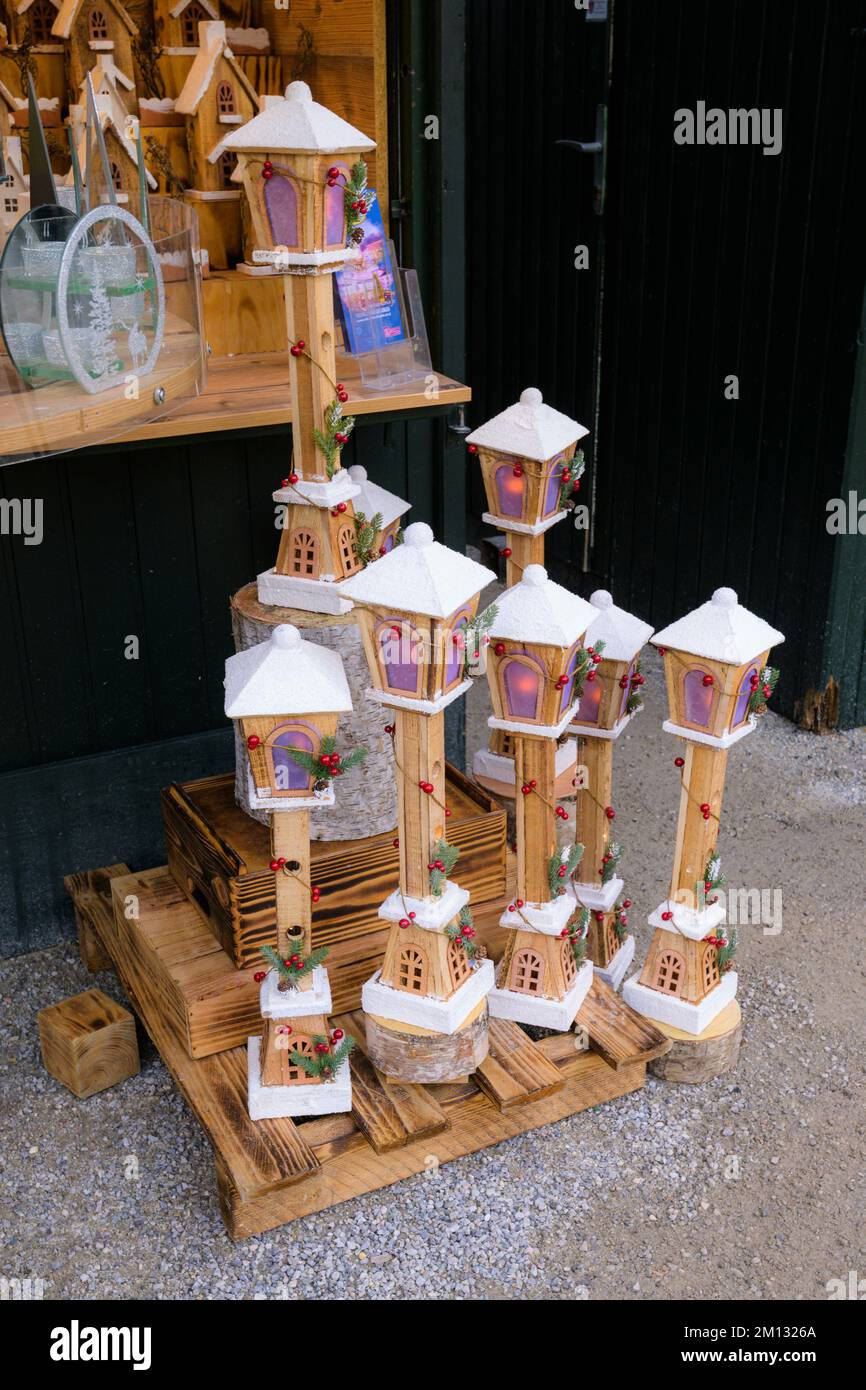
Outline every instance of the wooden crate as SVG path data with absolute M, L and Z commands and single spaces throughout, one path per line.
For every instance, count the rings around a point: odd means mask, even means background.
M 227 774 L 169 787 L 161 794 L 169 868 L 237 969 L 260 963 L 262 946 L 276 943 L 274 874 L 268 867 L 271 856 L 268 829 L 245 814 L 234 802 L 234 776 Z M 339 958 L 347 965 L 354 961 L 367 979 L 370 958 L 384 950 L 384 924 L 376 912 L 398 881 L 398 851 L 393 847 L 394 831 L 356 841 L 314 841 L 311 846 L 313 879 L 323 892 L 313 916 L 313 945 L 344 948 Z M 455 768 L 447 768 L 448 840 L 461 850 L 455 877 L 470 893 L 472 905 L 501 900 L 506 892 L 506 812 L 485 791 Z
M 366 1055 L 363 1013 L 338 1014 L 333 1020 L 358 1040 L 352 1059 L 353 1112 L 298 1122 L 287 1119 L 252 1122 L 246 1106 L 246 1049 L 240 1046 L 199 1060 L 192 1059 L 148 961 L 130 912 L 131 884 L 147 884 L 147 875 L 130 876 L 121 864 L 66 879 L 79 916 L 111 958 L 126 993 L 214 1149 L 221 1213 L 233 1240 L 256 1234 L 422 1172 L 430 1173 L 444 1163 L 640 1088 L 644 1084 L 647 1062 L 663 1054 L 671 1043 L 597 980 L 576 1020 L 589 1039 L 589 1050 L 581 1050 L 576 1033 L 552 1035 L 534 1044 L 515 1024 L 492 1024 L 490 1057 L 466 1083 L 430 1087 L 389 1082 L 378 1073 Z M 176 914 L 163 920 L 164 950 L 175 926 L 178 936 L 196 917 L 165 871 L 150 871 L 160 875 L 164 891 L 175 893 Z

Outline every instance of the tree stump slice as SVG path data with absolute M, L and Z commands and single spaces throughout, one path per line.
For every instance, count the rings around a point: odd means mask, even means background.
M 664 1055 L 649 1062 L 648 1071 L 659 1079 L 680 1084 L 696 1085 L 713 1079 L 731 1070 L 738 1060 L 742 1031 L 741 1011 L 738 1002 L 734 998 L 701 1035 L 692 1035 L 663 1023 L 654 1022 L 654 1026 L 672 1041 L 671 1050 Z
M 454 1034 L 431 1033 L 409 1024 L 398 1024 L 370 1014 L 365 1015 L 366 1053 L 377 1069 L 388 1077 L 405 1082 L 432 1084 L 458 1081 L 475 1071 L 488 1054 L 488 1013 L 484 999 Z
M 274 627 L 287 622 L 298 628 L 304 637 L 341 655 L 354 706 L 352 714 L 341 719 L 337 735 L 338 747 L 366 746 L 369 754 L 363 764 L 351 770 L 336 785 L 336 801 L 333 808 L 310 812 L 310 839 L 333 841 L 361 839 L 395 829 L 397 821 L 397 796 L 391 740 L 382 730 L 389 721 L 389 711 L 367 697 L 371 683 L 360 632 L 354 614 L 329 615 L 259 604 L 255 583 L 242 587 L 230 600 L 235 648 L 238 652 L 268 640 Z M 271 812 L 250 808 L 246 751 L 237 723 L 235 727 L 236 766 L 235 795 L 238 805 L 253 818 L 268 825 Z

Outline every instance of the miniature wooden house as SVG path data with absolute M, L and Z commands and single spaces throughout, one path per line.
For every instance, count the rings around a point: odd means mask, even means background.
M 138 31 L 136 24 L 119 0 L 63 0 L 52 28 L 52 35 L 68 44 L 69 80 L 71 89 L 77 92 L 99 57 L 109 55 L 112 63 L 123 75 L 129 86 L 129 106 L 135 111 L 136 105 L 132 43 Z
M 333 791 L 317 784 L 316 777 L 292 756 L 292 748 L 317 759 L 324 738 L 335 733 L 340 714 L 352 709 L 351 698 L 339 655 L 301 639 L 298 629 L 286 624 L 274 627 L 270 641 L 231 656 L 226 665 L 226 715 L 239 721 L 249 758 L 250 802 L 259 809 L 286 810 L 321 805 L 333 800 Z
M 494 577 L 486 568 L 436 542 L 429 526 L 416 522 L 406 529 L 405 541 L 341 586 L 341 592 L 355 602 L 374 690 L 370 693 L 383 704 L 430 714 L 440 711 L 470 687 L 465 674 L 467 650 L 466 631 L 474 622 L 480 589 Z
M 784 639 L 781 634 L 739 604 L 734 589 L 718 588 L 708 602 L 655 635 L 653 642 L 664 656 L 670 715 L 664 726 L 666 731 L 720 748 L 726 748 L 753 730 L 755 722 L 749 711 L 752 692 L 767 661 L 770 648 Z
M 33 46 L 43 49 L 54 45 L 57 41 L 52 31 L 61 7 L 61 0 L 12 0 L 6 9 L 10 19 L 10 42 L 17 47 L 29 39 Z
M 102 127 L 115 201 L 122 206 L 127 206 L 134 215 L 140 217 L 140 186 L 137 145 L 132 137 L 122 100 L 116 90 L 107 93 L 104 88 L 95 95 L 96 108 Z M 73 129 L 81 177 L 86 179 L 87 167 L 87 148 L 86 105 L 70 107 L 70 123 Z M 91 196 L 92 205 L 108 199 L 108 192 L 98 183 Z M 152 193 L 158 189 L 157 179 L 145 168 L 146 185 Z M 72 186 L 73 176 L 71 170 L 63 181 L 68 186 Z M 97 163 L 96 174 L 101 179 L 101 168 Z
M 0 234 L 7 235 L 24 214 L 29 211 L 30 203 L 29 181 L 24 172 L 20 136 L 7 135 L 2 138 L 3 160 L 5 171 L 4 181 L 0 185 Z
M 397 542 L 403 517 L 412 505 L 369 479 L 365 468 L 361 465 L 353 465 L 348 469 L 349 477 L 360 489 L 354 500 L 355 516 L 363 517 L 367 523 L 371 523 L 377 515 L 382 518 L 373 542 L 373 555 L 383 555 L 392 550 Z
M 273 492 L 273 500 L 286 506 L 285 520 L 281 536 L 276 569 L 278 573 L 303 580 L 322 581 L 338 581 L 351 577 L 361 568 L 354 511 L 348 506 L 355 489 L 345 492 L 346 501 L 329 506 L 304 505 L 301 486 L 291 485 Z
M 219 5 L 209 0 L 153 0 L 154 24 L 157 43 L 170 57 L 196 53 L 199 45 L 200 24 L 220 20 Z
M 488 507 L 483 520 L 507 531 L 535 535 L 542 534 L 565 515 L 562 505 L 563 475 L 574 455 L 576 443 L 588 433 L 587 429 L 544 403 L 538 388 L 527 388 L 521 393 L 520 400 L 468 435 L 467 444 L 476 452 L 481 466 Z

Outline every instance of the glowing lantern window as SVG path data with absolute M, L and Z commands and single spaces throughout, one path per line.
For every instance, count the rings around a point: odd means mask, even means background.
M 417 693 L 421 663 L 423 659 L 423 645 L 419 636 L 406 624 L 394 620 L 383 625 L 379 631 L 380 656 L 384 666 L 386 686 L 393 691 Z
M 561 476 L 565 465 L 562 458 L 555 462 L 548 476 L 546 487 L 543 511 L 543 516 L 546 517 L 555 514 L 558 509 L 559 500 L 562 484 Z
M 597 677 L 594 683 L 585 683 L 580 699 L 576 718 L 578 722 L 598 724 L 599 712 L 603 691 L 602 681 Z
M 306 770 L 297 763 L 285 749 L 296 748 L 312 754 L 314 746 L 313 738 L 299 729 L 290 729 L 276 734 L 270 746 L 270 750 L 274 779 L 274 790 L 278 792 L 308 789 L 310 778 Z
M 499 514 L 505 517 L 521 517 L 523 510 L 525 487 L 525 478 L 522 473 L 516 476 L 512 465 L 503 465 L 497 469 L 495 475 L 497 494 L 499 501 Z
M 344 228 L 345 210 L 344 187 L 339 181 L 334 187 L 325 187 L 325 242 L 328 247 L 342 247 L 344 240 Z
M 520 660 L 512 660 L 507 663 L 504 673 L 504 682 L 506 706 L 509 714 L 518 719 L 535 719 L 540 698 L 541 688 L 541 680 L 540 673 Z
M 689 724 L 702 728 L 708 727 L 713 707 L 714 691 L 712 684 L 704 685 L 704 678 L 708 673 L 699 668 L 693 668 L 686 673 L 683 684 L 685 721 Z
M 561 716 L 572 702 L 573 696 L 575 672 L 578 660 L 579 647 L 576 643 L 569 654 L 564 673 L 567 681 L 562 690 L 560 705 L 560 714 Z
M 756 668 L 752 668 L 745 673 L 740 685 L 731 723 L 731 729 L 736 728 L 746 722 L 749 700 L 751 693 L 751 681 L 758 673 Z
M 296 191 L 292 181 L 274 172 L 270 180 L 265 182 L 264 193 L 265 204 L 274 244 L 292 247 L 298 245 L 298 215 Z

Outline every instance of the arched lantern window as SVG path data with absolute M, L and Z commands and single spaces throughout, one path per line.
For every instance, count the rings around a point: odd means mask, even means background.
M 312 754 L 321 741 L 318 732 L 312 725 L 296 724 L 280 726 L 270 734 L 267 745 L 268 758 L 272 775 L 272 788 L 274 796 L 309 789 L 311 782 L 311 776 L 286 750 L 292 747 Z
M 292 533 L 290 548 L 290 572 L 312 578 L 318 577 L 318 542 L 316 536 L 309 530 L 302 528 Z
M 683 677 L 683 706 L 685 723 L 700 728 L 705 728 L 709 726 L 716 696 L 713 682 L 704 685 L 704 679 L 709 673 L 705 669 L 696 667 L 688 670 Z
M 560 456 L 553 461 L 546 479 L 542 517 L 547 517 L 553 515 L 557 512 L 562 485 L 562 476 L 565 466 L 564 456 Z
M 504 517 L 522 517 L 525 495 L 525 476 L 522 472 L 515 476 L 514 466 L 510 464 L 502 464 L 495 471 L 495 482 L 499 508 L 499 514 Z
M 337 248 L 343 246 L 345 239 L 345 207 L 344 186 L 340 181 L 333 186 L 325 185 L 324 196 L 325 220 L 325 243 L 328 248 Z
M 732 730 L 744 724 L 748 716 L 748 708 L 751 691 L 751 680 L 758 675 L 757 668 L 753 667 L 745 672 L 740 684 L 731 722 Z
M 510 988 L 519 992 L 532 993 L 539 993 L 542 986 L 545 970 L 545 962 L 540 954 L 528 947 L 515 952 L 512 965 L 511 974 Z
M 561 717 L 573 700 L 575 673 L 578 662 L 580 650 L 580 643 L 576 643 L 569 653 L 563 674 L 566 678 L 566 682 L 562 690 L 559 709 Z M 597 684 L 597 681 L 589 684 Z
M 296 247 L 299 239 L 298 224 L 298 195 L 294 182 L 283 174 L 273 170 L 272 178 L 264 182 L 264 201 L 271 232 L 275 245 L 291 248 Z
M 405 990 L 422 994 L 427 993 L 428 965 L 426 952 L 416 945 L 411 945 L 401 949 L 398 967 L 398 987 Z
M 468 608 L 459 612 L 451 622 L 446 637 L 446 654 L 444 680 L 444 689 L 448 690 L 462 679 L 465 662 L 465 632 L 472 615 Z
M 389 619 L 378 626 L 376 633 L 384 676 L 384 686 L 395 693 L 417 695 L 423 664 L 424 653 L 422 636 L 408 623 L 400 619 Z
M 386 554 L 390 552 L 394 547 L 395 541 L 394 533 L 388 532 L 385 537 L 381 548 L 383 553 Z
M 501 684 L 506 712 L 508 716 L 521 720 L 533 720 L 537 718 L 543 695 L 543 677 L 539 668 L 526 657 L 515 657 L 504 662 L 501 671 Z
M 219 117 L 237 114 L 236 109 L 235 95 L 231 84 L 227 81 L 222 81 L 218 84 L 216 96 L 218 113 Z
M 656 975 L 655 988 L 666 993 L 679 994 L 682 988 L 684 972 L 684 959 L 679 953 L 672 951 L 666 951 L 661 954 L 658 962 Z
M 358 571 L 361 567 L 357 546 L 357 534 L 353 523 L 345 523 L 338 531 L 337 540 L 343 575 L 349 577 Z

